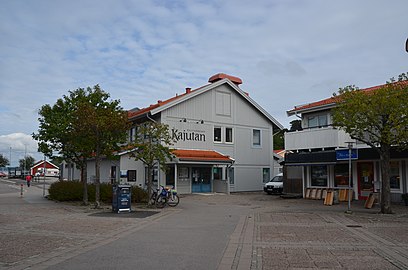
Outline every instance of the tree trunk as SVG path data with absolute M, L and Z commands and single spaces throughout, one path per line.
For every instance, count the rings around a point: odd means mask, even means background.
M 81 180 L 83 184 L 83 205 L 87 205 L 89 204 L 88 200 L 87 187 L 87 163 L 86 158 L 83 158 L 82 162 L 81 171 Z
M 95 164 L 95 208 L 100 208 L 100 158 L 99 153 L 96 153 Z
M 150 165 L 147 166 L 148 170 L 147 169 L 148 176 L 148 180 L 147 184 L 148 188 L 148 192 L 149 204 L 153 204 L 152 203 L 150 200 L 152 192 L 152 166 Z
M 382 144 L 380 148 L 380 160 L 382 184 L 381 195 L 381 213 L 386 214 L 392 214 L 391 205 L 390 179 L 390 145 L 386 144 Z

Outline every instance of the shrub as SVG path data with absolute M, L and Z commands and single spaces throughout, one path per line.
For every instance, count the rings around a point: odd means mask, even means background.
M 83 186 L 82 182 L 78 181 L 59 181 L 51 184 L 49 191 L 49 199 L 59 201 L 82 201 L 83 195 Z M 108 203 L 112 203 L 112 185 L 109 183 L 100 183 L 100 198 L 101 202 Z M 132 186 L 132 202 L 137 203 L 146 203 L 148 200 L 148 196 L 146 191 L 141 188 L 136 186 Z M 88 184 L 87 187 L 88 199 L 91 203 L 95 201 L 95 184 Z

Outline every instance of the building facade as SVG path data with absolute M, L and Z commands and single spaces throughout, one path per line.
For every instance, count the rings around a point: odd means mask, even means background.
M 285 156 L 285 170 L 289 182 L 301 181 L 301 191 L 305 195 L 306 188 L 339 189 L 348 187 L 349 171 L 349 158 L 342 158 L 342 153 L 347 152 L 349 143 L 353 145 L 352 163 L 351 185 L 354 192 L 354 199 L 363 200 L 373 192 L 379 192 L 381 187 L 381 177 L 380 158 L 377 152 L 365 144 L 351 138 L 347 133 L 332 126 L 331 111 L 336 105 L 336 101 L 333 97 L 304 105 L 296 106 L 287 112 L 288 116 L 296 115 L 301 119 L 302 129 L 285 133 L 285 151 L 292 151 Z M 397 202 L 401 201 L 401 194 L 408 192 L 408 152 L 392 149 L 391 156 L 391 173 L 390 177 L 392 201 Z M 363 90 L 368 92 L 373 91 L 382 86 L 377 86 Z
M 174 150 L 175 159 L 167 161 L 168 169 L 165 173 L 158 169 L 154 170 L 153 179 L 155 184 L 168 185 L 174 185 L 179 193 L 218 192 L 233 192 L 262 190 L 264 179 L 268 180 L 275 174 L 274 169 L 276 161 L 273 152 L 273 134 L 283 128 L 273 117 L 253 100 L 239 86 L 243 81 L 239 78 L 224 74 L 216 74 L 209 79 L 209 84 L 193 90 L 187 87 L 184 93 L 142 109 L 129 111 L 129 120 L 133 125 L 129 132 L 129 141 L 133 140 L 136 133 L 136 126 L 146 121 L 153 121 L 168 125 L 175 144 L 171 146 Z M 142 162 L 134 160 L 128 152 L 122 152 L 120 156 L 120 170 L 118 177 L 121 183 L 130 183 L 144 188 L 147 179 L 146 168 Z

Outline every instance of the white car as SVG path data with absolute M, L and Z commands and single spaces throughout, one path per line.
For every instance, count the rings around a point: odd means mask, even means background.
M 283 191 L 283 174 L 281 173 L 271 179 L 269 182 L 265 183 L 264 187 L 264 191 L 269 194 L 281 194 Z

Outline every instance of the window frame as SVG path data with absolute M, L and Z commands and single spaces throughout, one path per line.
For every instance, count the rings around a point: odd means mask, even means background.
M 213 129 L 213 142 L 216 143 L 220 143 L 224 142 L 222 140 L 223 135 L 222 137 L 222 127 L 220 126 L 214 126 Z M 217 139 L 216 141 L 215 130 L 218 129 L 220 130 L 220 134 L 219 141 Z
M 225 143 L 228 144 L 233 144 L 234 142 L 234 128 L 232 127 L 225 127 Z M 227 138 L 228 130 L 231 130 L 231 141 L 228 141 Z
M 251 138 L 252 148 L 262 148 L 262 130 L 260 129 L 253 128 L 251 134 Z M 255 144 L 255 139 L 254 132 L 257 131 L 259 132 L 259 144 Z

